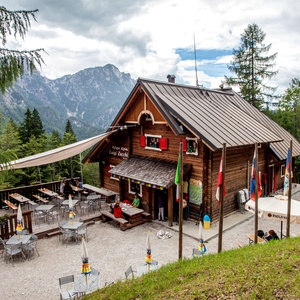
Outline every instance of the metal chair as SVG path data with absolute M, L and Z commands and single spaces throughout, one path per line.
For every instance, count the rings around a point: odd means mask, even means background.
M 129 268 L 128 266 L 128 268 L 125 272 L 126 279 L 128 279 L 131 274 L 131 277 L 133 280 L 134 276 L 134 272 L 137 272 L 133 270 L 131 265 Z
M 77 229 L 76 233 L 77 237 L 77 239 L 81 240 L 83 236 L 85 240 L 88 241 L 87 230 L 87 224 L 83 224 Z
M 59 286 L 60 296 L 60 300 L 75 299 L 77 295 L 74 290 L 74 275 L 70 275 L 66 276 L 59 278 Z M 64 287 L 64 285 L 69 285 L 66 287 Z M 71 287 L 70 289 L 68 288 Z
M 0 243 L 2 246 L 1 253 L 1 257 L 3 257 L 3 255 L 5 252 L 5 247 L 6 241 L 4 240 L 0 237 Z
M 158 261 L 154 260 L 152 260 L 151 264 L 154 265 L 158 265 Z
M 35 237 L 34 239 L 30 239 L 30 241 L 28 243 L 24 244 L 22 244 L 23 251 L 27 254 L 27 258 L 29 261 L 29 258 L 33 256 L 36 253 L 39 257 L 39 253 L 37 247 L 37 240 Z
M 5 251 L 5 262 L 7 263 L 9 259 L 12 263 L 14 266 L 13 262 L 13 258 L 16 256 L 22 256 L 20 257 L 24 260 L 22 261 L 26 260 L 26 256 L 23 251 L 22 247 L 22 243 L 17 243 L 19 244 L 10 245 L 6 244 L 4 247 Z
M 193 258 L 195 256 L 201 256 L 204 254 L 200 252 L 202 251 L 197 250 L 199 249 L 193 248 L 193 253 L 192 254 Z

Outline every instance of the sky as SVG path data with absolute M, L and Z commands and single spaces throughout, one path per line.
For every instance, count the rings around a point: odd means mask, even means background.
M 266 35 L 265 44 L 272 44 L 269 54 L 277 53 L 275 70 L 279 72 L 271 81 L 264 81 L 269 85 L 277 87 L 277 94 L 282 94 L 289 86 L 292 79 L 300 77 L 300 1 L 290 0 L 185 0 L 41 0 L 22 0 L 6 1 L 0 0 L 0 5 L 12 10 L 24 10 L 39 9 L 37 16 L 38 22 L 32 22 L 31 27 L 24 40 L 11 37 L 5 47 L 17 50 L 28 50 L 44 48 L 47 53 L 43 55 L 45 64 L 40 72 L 50 80 L 88 68 L 113 64 L 122 72 L 130 74 L 133 79 L 143 78 L 166 81 L 169 74 L 176 76 L 176 83 L 196 85 L 196 70 L 199 84 L 207 88 L 218 88 L 225 76 L 234 76 L 227 67 L 232 59 L 232 51 L 240 46 L 242 34 L 249 24 L 256 23 Z

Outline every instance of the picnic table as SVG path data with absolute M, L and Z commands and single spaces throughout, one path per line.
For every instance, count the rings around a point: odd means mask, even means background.
M 254 242 L 255 237 L 254 234 L 251 234 L 249 235 L 248 236 L 249 240 L 249 244 L 255 243 Z M 258 236 L 257 237 L 257 243 L 265 243 L 266 241 L 266 240 Z
M 139 208 L 133 207 L 131 205 L 123 203 L 120 204 L 120 205 L 122 209 L 123 214 L 126 215 L 127 219 L 128 219 L 129 223 L 133 224 L 142 220 L 142 215 L 144 211 L 144 210 Z
M 57 197 L 58 195 L 59 194 L 46 188 L 40 188 L 42 189 L 38 189 L 38 190 L 49 197 Z
M 92 186 L 88 184 L 84 184 L 83 187 L 89 191 L 91 191 L 101 195 L 105 197 L 107 203 L 109 203 L 114 200 L 117 194 L 117 193 L 114 192 L 106 189 L 104 188 L 100 188 Z
M 25 197 L 18 193 L 12 193 L 14 194 L 9 194 L 9 196 L 20 203 L 28 203 L 30 200 L 31 202 L 31 200 Z

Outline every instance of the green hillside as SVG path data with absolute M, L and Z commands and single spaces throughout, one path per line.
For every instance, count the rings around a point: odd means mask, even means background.
M 185 260 L 163 266 L 158 270 L 138 278 L 117 282 L 82 298 L 87 300 L 112 299 L 124 300 L 135 299 L 183 299 L 187 300 L 216 299 L 300 299 L 300 238 L 291 238 L 282 240 L 269 242 L 265 244 L 246 246 L 240 249 L 225 251 L 218 254 L 212 254 Z

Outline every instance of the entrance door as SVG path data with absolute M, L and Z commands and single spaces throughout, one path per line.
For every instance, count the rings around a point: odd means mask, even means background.
M 274 164 L 270 165 L 269 164 L 268 180 L 267 178 L 268 182 L 268 194 L 272 194 L 276 191 L 275 186 L 276 179 L 275 177 L 276 175 L 274 169 Z
M 158 219 L 158 214 L 159 210 L 158 199 L 160 197 L 162 197 L 162 202 L 164 209 L 164 218 L 167 219 L 168 215 L 168 194 L 167 190 L 155 190 L 154 195 L 154 208 L 155 218 L 153 219 Z

